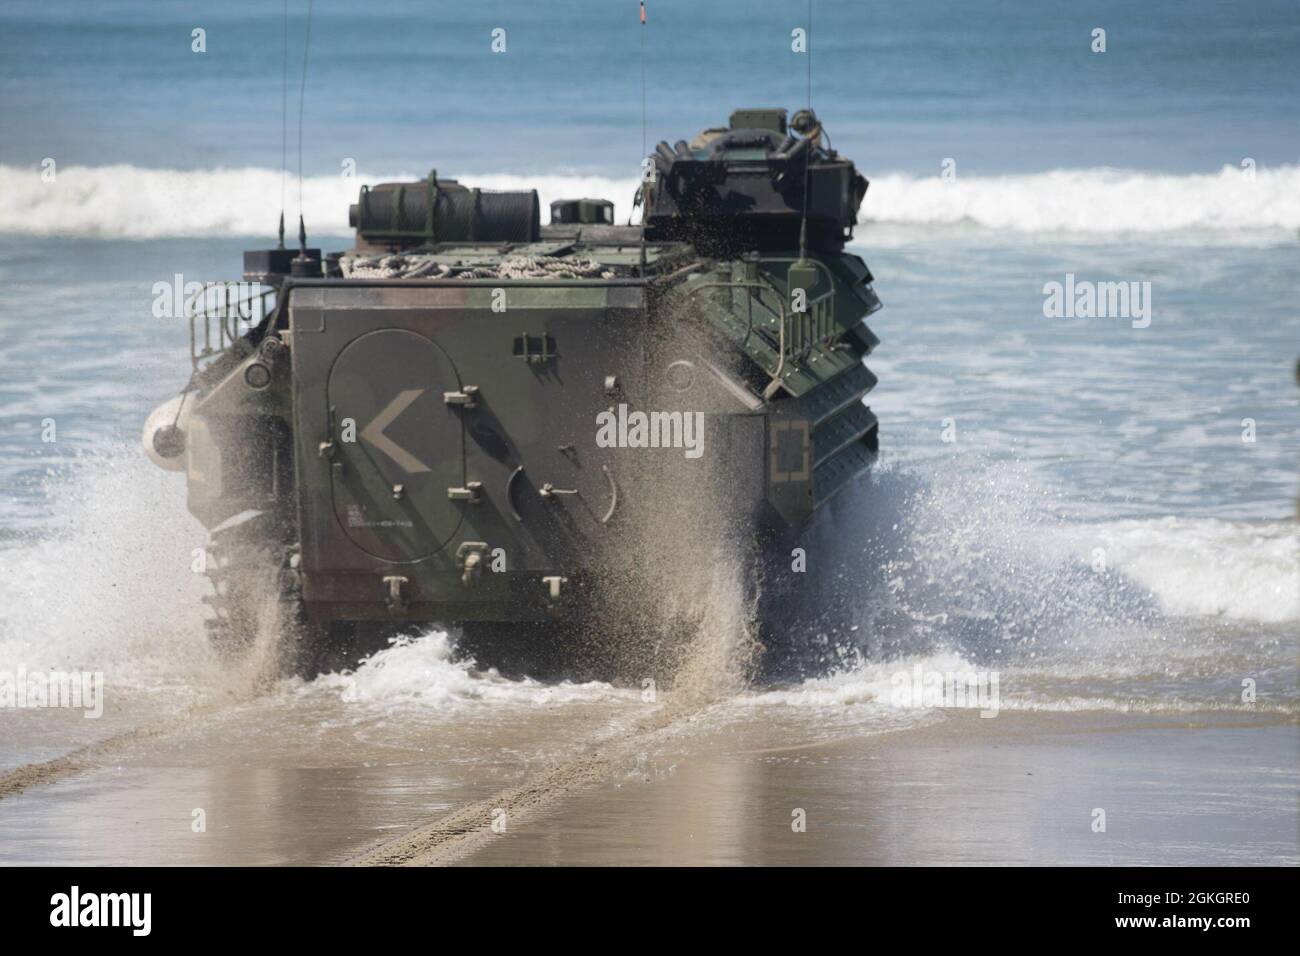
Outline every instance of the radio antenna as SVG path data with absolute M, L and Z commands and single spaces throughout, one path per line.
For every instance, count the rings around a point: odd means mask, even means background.
M 804 151 L 804 173 L 803 206 L 800 227 L 800 260 L 806 260 L 807 252 L 807 228 L 810 179 L 810 168 L 814 144 L 810 143 L 808 149 Z M 808 122 L 814 124 L 808 135 L 812 135 L 812 129 L 817 128 L 813 118 L 811 98 L 812 94 L 812 36 L 813 0 L 808 0 L 807 67 L 807 109 L 809 116 Z
M 279 238 L 278 248 L 284 250 L 286 190 L 287 184 L 287 103 L 288 63 L 288 0 L 283 1 L 283 16 L 282 83 L 282 132 L 280 210 L 278 234 Z
M 313 0 L 308 0 L 307 14 L 304 43 L 304 50 L 298 121 L 298 190 L 300 258 L 306 260 L 306 235 L 303 211 L 303 175 L 302 152 L 304 106 L 308 67 Z
M 641 163 L 645 163 L 647 156 L 647 125 L 645 45 L 646 18 L 645 0 L 641 0 L 639 13 L 640 25 L 641 116 L 642 158 Z M 643 171 L 640 191 L 642 212 L 640 227 L 639 257 L 640 263 L 639 272 L 642 279 L 646 277 L 647 265 L 646 236 L 645 236 L 648 199 L 646 187 L 648 180 Z

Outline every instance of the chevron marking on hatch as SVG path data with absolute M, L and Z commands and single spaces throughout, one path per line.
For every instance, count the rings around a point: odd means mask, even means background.
M 407 473 L 428 473 L 431 469 L 410 453 L 384 434 L 384 430 L 410 405 L 427 390 L 422 388 L 402 391 L 360 432 L 360 437 L 391 458 Z

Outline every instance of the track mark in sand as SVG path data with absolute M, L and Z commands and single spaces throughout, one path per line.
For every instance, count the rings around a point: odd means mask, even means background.
M 18 795 L 34 787 L 46 785 L 102 766 L 105 759 L 132 744 L 164 736 L 182 730 L 198 718 L 218 713 L 223 709 L 223 704 L 212 704 L 190 708 L 177 715 L 158 722 L 124 731 L 47 761 L 25 764 L 0 774 L 0 800 Z
M 170 725 L 140 728 L 121 733 L 82 747 L 67 754 L 47 761 L 26 764 L 0 774 L 0 800 L 17 795 L 33 787 L 50 784 L 90 769 L 95 766 L 106 756 L 114 751 L 137 741 L 161 735 L 171 729 Z
M 448 864 L 473 853 L 500 836 L 492 828 L 494 820 L 504 811 L 507 827 L 513 827 L 539 817 L 565 798 L 600 785 L 611 778 L 619 766 L 630 763 L 651 736 L 666 729 L 679 720 L 698 712 L 698 708 L 683 708 L 666 705 L 621 736 L 602 743 L 588 752 L 553 766 L 529 778 L 522 783 L 470 804 L 394 839 L 385 842 L 344 863 L 349 866 L 431 866 Z
M 20 794 L 31 788 L 53 783 L 100 766 L 108 756 L 134 743 L 167 735 L 182 730 L 197 719 L 217 714 L 232 704 L 259 697 L 273 685 L 267 676 L 267 653 L 274 653 L 276 632 L 269 629 L 255 647 L 256 655 L 228 676 L 227 699 L 195 704 L 170 717 L 119 733 L 47 761 L 26 764 L 0 774 L 0 800 Z
M 378 847 L 348 862 L 352 866 L 424 866 L 450 863 L 477 850 L 497 836 L 491 826 L 503 811 L 507 826 L 515 826 L 535 816 L 565 796 L 596 786 L 611 776 L 615 760 L 595 752 L 547 771 L 519 785 L 467 806 Z
M 0 800 L 21 793 L 30 787 L 51 783 L 63 778 L 80 772 L 83 766 L 77 759 L 75 753 L 44 762 L 23 765 L 13 770 L 0 774 Z

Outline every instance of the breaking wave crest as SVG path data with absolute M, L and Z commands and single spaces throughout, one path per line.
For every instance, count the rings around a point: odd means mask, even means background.
M 0 233 L 45 236 L 77 236 L 107 239 L 143 239 L 175 237 L 272 236 L 278 216 L 282 177 L 278 170 L 251 167 L 190 171 L 140 168 L 128 165 L 59 168 L 55 182 L 43 182 L 37 169 L 0 165 Z M 346 177 L 340 176 L 307 177 L 303 184 L 303 213 L 310 235 L 340 236 L 349 233 L 348 207 L 356 201 L 361 183 L 416 180 L 425 174 L 401 173 L 393 175 Z M 622 222 L 627 220 L 635 181 L 577 176 L 534 177 L 505 175 L 465 177 L 466 185 L 499 190 L 538 188 L 544 208 L 552 199 L 601 195 L 614 200 Z
M 1032 174 L 990 177 L 959 177 L 954 181 L 893 175 L 874 177 L 861 217 L 862 221 L 914 225 L 946 225 L 967 224 L 1012 232 L 1123 233 L 1156 233 L 1181 231 L 1228 232 L 1260 230 L 1295 230 L 1300 227 L 1300 165 L 1257 170 L 1250 180 L 1241 169 L 1226 166 L 1216 173 L 1178 175 L 1104 169 L 1058 170 Z
M 865 224 L 905 226 L 965 226 L 1016 233 L 1058 232 L 1084 234 L 1199 232 L 1220 235 L 1248 232 L 1293 232 L 1300 228 L 1300 166 L 1288 165 L 1256 170 L 1253 179 L 1232 165 L 1213 173 L 1171 174 L 1103 169 L 1060 170 L 1005 176 L 960 176 L 953 182 L 901 174 L 876 174 L 859 219 Z M 54 182 L 43 182 L 38 168 L 0 165 L 0 234 L 140 239 L 180 236 L 218 237 L 271 234 L 278 214 L 282 179 L 278 170 L 259 168 L 192 170 L 147 169 L 128 165 L 61 168 Z M 635 184 L 634 178 L 555 174 L 523 175 L 466 173 L 465 183 L 488 189 L 537 188 L 544 208 L 555 198 L 602 197 L 614 200 L 618 222 L 628 221 Z M 313 235 L 342 235 L 348 233 L 347 212 L 361 183 L 416 179 L 417 173 L 376 176 L 319 176 L 303 181 L 303 214 Z
M 1154 594 L 1166 614 L 1183 617 L 1201 617 L 1267 624 L 1300 621 L 1300 525 L 1293 521 L 1247 522 L 1168 517 L 1146 520 L 1124 520 L 1076 530 L 1073 535 L 1081 561 L 1089 559 L 1090 550 L 1100 547 L 1110 565 Z

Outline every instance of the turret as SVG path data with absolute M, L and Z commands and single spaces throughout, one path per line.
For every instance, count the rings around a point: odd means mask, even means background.
M 735 110 L 727 128 L 705 130 L 690 143 L 679 141 L 672 147 L 661 141 L 651 158 L 655 170 L 645 189 L 647 238 L 654 240 L 685 239 L 708 251 L 725 252 L 742 248 L 762 250 L 787 250 L 800 247 L 801 228 L 806 216 L 808 248 L 823 251 L 839 251 L 851 235 L 868 183 L 850 162 L 822 144 L 822 129 L 812 111 L 799 111 L 788 125 L 784 109 Z

